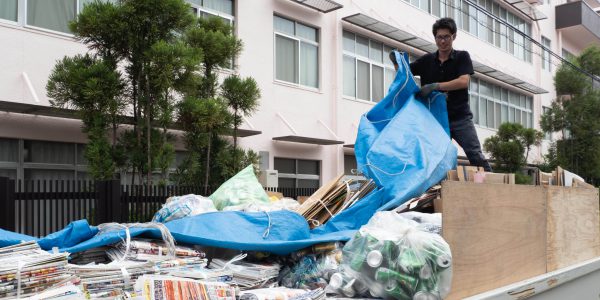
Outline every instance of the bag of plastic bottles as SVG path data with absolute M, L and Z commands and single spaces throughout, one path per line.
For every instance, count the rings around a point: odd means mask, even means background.
M 309 250 L 302 250 L 292 253 L 291 258 L 298 259 L 297 263 L 290 268 L 286 267 L 280 272 L 281 284 L 289 288 L 296 288 L 313 290 L 319 288 L 326 288 L 331 275 L 335 273 L 339 267 L 342 255 L 340 247 L 337 242 L 311 246 Z M 327 248 L 328 251 L 321 253 L 307 253 L 308 251 L 315 252 L 319 252 L 321 248 Z
M 197 215 L 203 213 L 217 211 L 211 199 L 198 195 L 190 194 L 188 195 L 170 197 L 159 211 L 155 213 L 152 222 L 156 222 L 165 223 L 174 220 L 184 218 L 184 217 Z
M 368 224 L 364 225 L 348 243 L 344 245 L 342 263 L 338 273 L 332 274 L 329 283 L 328 290 L 349 297 L 367 297 L 424 300 L 442 299 L 450 293 L 452 271 L 451 269 L 452 259 L 449 246 L 440 235 L 420 230 L 417 222 L 400 216 L 394 212 L 385 211 L 376 213 Z
M 208 197 L 213 201 L 215 206 L 218 210 L 222 210 L 228 206 L 237 206 L 251 203 L 262 204 L 269 204 L 269 198 L 265 191 L 257 179 L 254 173 L 252 164 L 250 165 L 228 180 L 224 183 L 212 194 Z

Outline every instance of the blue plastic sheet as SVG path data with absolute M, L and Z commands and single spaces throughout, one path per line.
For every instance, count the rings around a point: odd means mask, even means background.
M 266 251 L 278 254 L 286 254 L 317 243 L 349 240 L 357 229 L 366 223 L 376 211 L 393 208 L 413 197 L 421 194 L 445 177 L 447 171 L 455 167 L 456 161 L 456 149 L 450 142 L 445 94 L 435 93 L 428 99 L 417 99 L 414 95 L 418 90 L 407 64 L 407 56 L 396 53 L 400 68 L 387 96 L 362 117 L 355 146 L 355 153 L 360 170 L 377 184 L 377 189 L 348 209 L 334 216 L 323 226 L 310 230 L 306 221 L 301 215 L 290 211 L 276 211 L 267 213 L 215 212 L 175 220 L 165 224 L 177 242 L 242 250 Z M 84 220 L 71 223 L 67 228 L 39 240 L 40 247 L 47 250 L 57 247 L 61 250 L 73 253 L 118 242 L 125 239 L 125 230 L 97 234 L 97 228 L 91 226 Z M 6 246 L 25 240 L 36 240 L 35 238 L 6 231 L 0 231 L 0 246 Z M 156 229 L 142 228 L 130 228 L 130 237 L 141 236 L 161 238 L 160 232 Z
M 417 99 L 415 93 L 419 91 L 407 63 L 407 55 L 395 52 L 399 67 L 396 77 L 386 97 L 361 118 L 355 148 L 358 169 L 367 177 L 372 179 L 382 190 L 383 203 L 377 210 L 385 210 L 397 207 L 409 199 L 423 193 L 430 187 L 444 178 L 449 170 L 455 168 L 457 151 L 450 138 L 445 94 L 435 92 L 427 99 Z

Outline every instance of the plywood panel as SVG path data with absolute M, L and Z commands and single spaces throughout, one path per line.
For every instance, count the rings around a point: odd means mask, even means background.
M 513 185 L 477 184 L 466 182 L 445 181 L 442 185 L 443 235 L 451 248 L 453 259 L 453 278 L 452 291 L 448 299 L 459 299 L 545 273 L 546 269 L 546 216 L 545 193 L 542 187 Z
M 551 186 L 547 188 L 548 199 L 547 240 L 548 272 L 600 256 L 600 213 L 598 189 L 573 188 L 555 187 Z

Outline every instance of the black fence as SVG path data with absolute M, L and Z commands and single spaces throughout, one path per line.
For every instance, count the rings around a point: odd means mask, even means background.
M 59 230 L 75 220 L 86 219 L 93 225 L 109 222 L 129 223 L 134 222 L 147 222 L 151 220 L 155 212 L 159 210 L 167 198 L 172 196 L 189 194 L 208 195 L 214 191 L 211 187 L 197 186 L 165 186 L 121 185 L 119 181 L 80 181 L 58 180 L 40 180 L 16 181 L 0 176 L 0 202 L 3 208 L 0 212 L 0 228 L 33 236 L 40 237 Z M 318 188 L 268 188 L 265 190 L 281 193 L 286 197 L 297 199 L 303 196 L 311 196 Z

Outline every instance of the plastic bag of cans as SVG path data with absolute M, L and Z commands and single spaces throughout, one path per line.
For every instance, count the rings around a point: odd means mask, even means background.
M 366 225 L 362 227 L 348 243 L 344 245 L 342 263 L 338 273 L 332 274 L 329 283 L 328 290 L 349 297 L 367 297 L 424 300 L 442 299 L 447 296 L 450 290 L 452 272 L 451 267 L 452 258 L 449 246 L 441 236 L 418 229 L 418 223 L 400 216 L 394 212 L 378 212 Z

